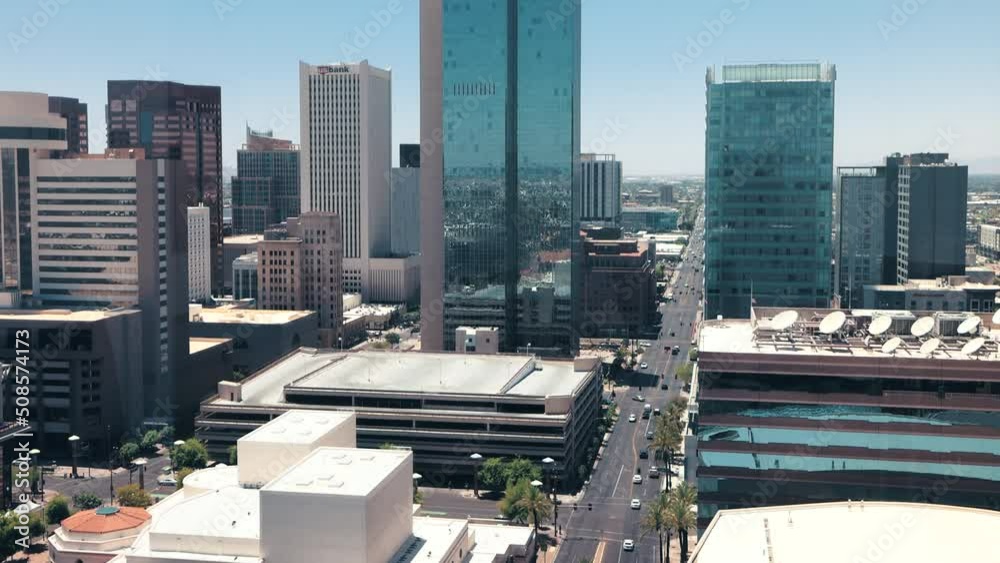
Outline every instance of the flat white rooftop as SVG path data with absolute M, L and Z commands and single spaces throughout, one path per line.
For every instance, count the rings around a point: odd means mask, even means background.
M 156 516 L 150 529 L 150 534 L 166 537 L 194 537 L 260 539 L 260 496 L 257 490 L 241 488 L 237 486 L 228 486 L 186 498 Z M 224 523 L 220 525 L 220 515 L 224 515 Z M 180 551 L 199 551 L 184 549 Z M 156 550 L 156 538 L 153 543 Z
M 996 536 L 1000 526 L 1000 512 L 927 504 L 856 501 L 720 511 L 709 526 L 691 557 L 691 563 L 755 563 L 788 562 L 835 563 L 866 561 L 883 563 L 1000 562 L 1000 551 L 996 547 Z
M 267 491 L 365 497 L 377 487 L 413 454 L 408 450 L 375 450 L 348 448 L 333 448 L 324 447 L 315 450 L 295 465 L 263 487 L 260 491 Z
M 483 524 L 469 524 L 469 532 L 474 534 L 475 544 L 471 552 L 471 556 L 465 563 L 492 563 L 496 555 L 505 553 L 511 545 L 525 546 L 529 541 L 533 532 L 532 527 Z
M 247 234 L 245 235 L 237 235 L 226 237 L 224 239 L 224 245 L 252 245 L 264 240 L 264 236 L 259 234 Z
M 447 393 L 543 397 L 550 396 L 570 396 L 588 375 L 588 371 L 576 371 L 572 361 L 552 361 L 536 360 L 529 356 L 505 355 L 477 355 L 411 352 L 371 351 L 342 352 L 302 348 L 242 382 L 242 405 L 285 405 L 283 393 L 286 386 L 309 388 L 426 393 Z M 214 402 L 224 405 L 228 402 L 217 398 Z M 530 370 L 532 361 L 536 369 Z
M 0 320 L 32 321 L 67 322 L 94 322 L 127 314 L 139 314 L 139 309 L 125 309 L 107 310 L 93 309 L 79 310 L 57 309 L 12 309 L 8 310 L 0 310 Z
M 214 308 L 204 308 L 197 305 L 189 306 L 189 322 L 220 323 L 247 324 L 283 324 L 303 318 L 313 313 L 309 311 L 281 310 L 263 310 L 240 308 L 229 306 L 225 306 Z
M 444 554 L 448 553 L 451 547 L 468 535 L 467 520 L 429 517 L 413 517 L 413 525 L 411 538 L 400 552 L 392 559 L 390 563 L 416 563 L 428 561 L 439 561 Z
M 260 427 L 241 438 L 241 442 L 281 443 L 290 444 L 311 444 L 334 429 L 352 418 L 355 414 L 347 412 L 294 410 L 287 412 Z

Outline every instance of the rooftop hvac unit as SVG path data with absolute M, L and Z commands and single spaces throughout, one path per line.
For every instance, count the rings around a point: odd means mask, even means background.
M 966 319 L 968 315 L 960 314 L 954 314 L 940 313 L 935 316 L 935 322 L 934 333 L 938 336 L 952 337 L 959 336 L 958 328 Z

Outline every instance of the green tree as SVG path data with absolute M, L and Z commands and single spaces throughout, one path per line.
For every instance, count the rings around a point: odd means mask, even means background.
M 121 506 L 146 508 L 153 503 L 152 497 L 145 491 L 139 488 L 138 484 L 121 486 L 116 492 L 117 498 Z
M 504 459 L 497 457 L 492 457 L 485 460 L 480 466 L 478 473 L 478 480 L 480 487 L 487 490 L 496 491 L 503 489 L 507 484 Z
M 667 508 L 666 519 L 669 527 L 677 532 L 680 545 L 681 555 L 681 563 L 686 563 L 688 554 L 688 530 L 697 526 L 697 520 L 695 514 L 692 510 L 692 504 L 688 504 L 685 499 L 677 492 L 680 486 L 671 493 Z M 696 491 L 694 495 L 696 499 Z
M 401 342 L 401 338 L 398 333 L 390 332 L 385 337 L 385 339 L 390 345 L 395 346 Z
M 501 514 L 512 521 L 519 523 L 528 523 L 528 514 L 520 500 L 528 494 L 528 489 L 533 488 L 527 480 L 514 483 L 511 483 L 506 487 L 503 499 L 498 502 L 498 508 Z
M 5 514 L 0 514 L 0 560 L 5 561 L 21 549 L 16 542 L 22 538 L 21 533 L 14 529 L 18 525 L 17 521 L 17 514 L 12 511 Z
M 46 521 L 52 524 L 57 524 L 70 516 L 69 500 L 65 496 L 58 494 L 50 500 L 45 508 L 45 515 Z
M 208 460 L 208 453 L 203 443 L 195 438 L 190 438 L 181 445 L 175 447 L 172 456 L 172 463 L 175 469 L 187 468 L 198 469 L 206 467 Z
M 147 454 L 155 452 L 156 445 L 160 440 L 160 432 L 156 430 L 148 430 L 143 436 L 140 443 L 141 451 Z
M 126 465 L 135 459 L 140 456 L 140 446 L 134 442 L 128 441 L 119 448 L 118 453 L 119 458 L 122 464 Z
M 521 489 L 522 493 L 515 503 L 526 515 L 529 521 L 534 526 L 535 537 L 538 537 L 538 531 L 539 525 L 551 516 L 553 508 L 552 503 L 544 492 L 537 487 L 533 486 L 527 481 L 520 482 L 527 485 L 527 489 Z
M 103 499 L 91 492 L 82 492 L 72 496 L 73 505 L 80 510 L 84 510 L 95 509 L 103 504 Z M 50 519 L 50 523 L 54 523 Z
M 506 463 L 504 469 L 504 480 L 506 484 L 515 483 L 522 481 L 531 481 L 541 479 L 542 475 L 541 469 L 531 461 L 525 458 L 518 457 Z
M 665 264 L 661 262 L 656 264 L 655 272 L 656 278 L 661 280 L 665 278 L 666 268 Z
M 183 488 L 183 483 L 185 478 L 196 470 L 189 468 L 181 468 L 176 474 L 175 478 L 177 482 L 177 490 Z
M 697 347 L 693 347 L 689 349 L 688 357 L 690 362 L 696 362 L 698 358 L 698 349 Z
M 175 430 L 172 425 L 165 425 L 160 431 L 160 436 L 159 441 L 163 444 L 169 444 L 174 440 Z
M 236 445 L 232 445 L 227 448 L 228 460 L 228 465 L 238 465 L 238 449 Z
M 384 442 L 379 445 L 379 449 L 387 450 L 391 450 L 398 449 L 396 445 L 390 442 Z
M 660 459 L 667 462 L 667 471 L 670 472 L 670 467 L 673 463 L 673 453 L 679 448 L 682 441 L 682 435 L 678 422 L 669 416 L 662 416 L 658 419 L 650 446 L 656 451 L 654 459 Z
M 39 512 L 33 512 L 29 514 L 29 539 L 32 539 L 36 537 L 44 538 L 47 530 L 45 522 L 41 513 Z
M 681 380 L 686 384 L 690 384 L 692 380 L 693 374 L 693 365 L 689 362 L 687 362 L 677 369 L 677 378 Z
M 646 511 L 640 522 L 640 528 L 642 537 L 646 537 L 650 534 L 656 534 L 658 540 L 659 552 L 659 561 L 664 561 L 664 536 L 668 529 L 667 511 L 669 504 L 669 499 L 666 493 L 660 493 L 651 503 L 647 504 Z M 669 534 L 667 534 L 667 544 L 666 544 L 668 559 L 670 542 Z

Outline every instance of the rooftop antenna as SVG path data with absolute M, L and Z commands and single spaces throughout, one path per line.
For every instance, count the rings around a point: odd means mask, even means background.
M 911 327 L 911 334 L 915 337 L 920 338 L 930 333 L 934 327 L 934 318 L 929 316 L 918 319 Z
M 973 316 L 968 318 L 959 325 L 956 332 L 960 335 L 970 335 L 976 333 L 982 322 L 980 316 Z
M 894 337 L 882 345 L 881 351 L 886 354 L 893 354 L 903 343 L 902 339 L 898 337 Z
M 920 347 L 920 354 L 927 356 L 933 356 L 933 353 L 939 348 L 941 344 L 941 340 L 935 337 L 928 340 Z
M 819 326 L 819 330 L 822 334 L 831 335 L 842 329 L 847 319 L 846 314 L 842 311 L 837 310 L 830 313 L 824 317 Z
M 869 334 L 873 336 L 880 336 L 887 332 L 892 326 L 892 317 L 885 315 L 879 315 L 874 318 L 869 325 L 868 330 Z
M 978 337 L 971 340 L 964 345 L 961 351 L 962 354 L 968 356 L 972 357 L 976 355 L 982 348 L 985 344 L 986 340 L 982 337 Z

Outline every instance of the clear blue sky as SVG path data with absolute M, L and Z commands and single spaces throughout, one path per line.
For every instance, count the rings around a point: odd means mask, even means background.
M 839 164 L 869 164 L 890 151 L 915 152 L 938 145 L 978 171 L 1000 171 L 1000 0 L 583 0 L 583 150 L 596 148 L 608 121 L 617 121 L 624 129 L 605 148 L 623 160 L 626 174 L 702 173 L 704 137 L 704 70 L 713 63 L 773 60 L 826 60 L 838 65 L 835 161 Z M 392 0 L 1 0 L 0 89 L 37 91 L 80 98 L 90 104 L 91 151 L 102 150 L 107 79 L 142 79 L 152 72 L 176 81 L 222 86 L 224 165 L 235 166 L 235 150 L 243 141 L 243 123 L 276 128 L 279 135 L 298 140 L 297 60 L 319 63 L 343 59 L 343 45 L 357 45 L 355 28 L 378 31 L 354 56 L 393 69 L 393 143 L 417 142 L 419 129 L 418 0 L 399 0 L 400 11 L 383 27 L 372 14 L 387 7 Z M 685 55 L 690 41 L 699 42 L 701 50 L 679 65 L 674 54 Z M 21 18 L 45 22 L 34 35 Z M 60 7 L 51 18 L 42 9 L 47 1 Z

